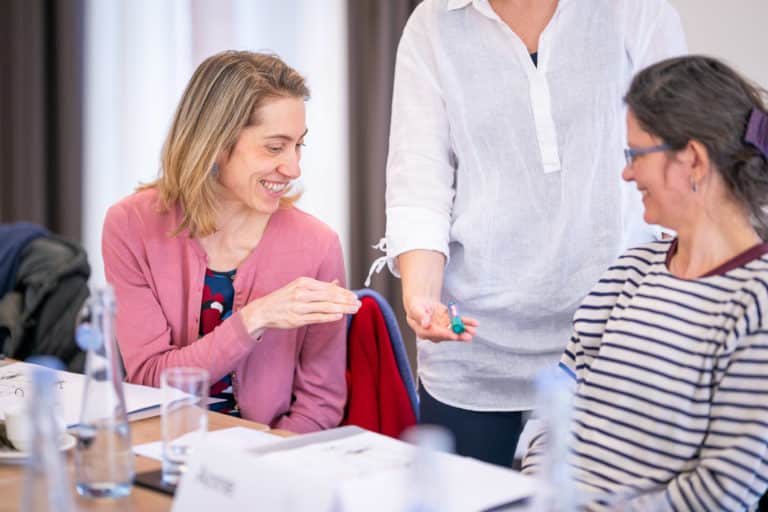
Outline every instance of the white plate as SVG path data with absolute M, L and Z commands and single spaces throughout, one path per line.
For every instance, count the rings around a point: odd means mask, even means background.
M 15 450 L 5 447 L 0 447 L 0 464 L 16 464 L 23 463 L 29 456 L 28 452 Z M 67 451 L 74 447 L 76 443 L 76 438 L 72 435 L 64 432 L 59 439 L 59 447 L 62 452 Z

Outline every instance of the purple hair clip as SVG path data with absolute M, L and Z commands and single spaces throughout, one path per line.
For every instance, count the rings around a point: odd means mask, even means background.
M 744 138 L 745 142 L 752 144 L 760 150 L 765 158 L 768 159 L 768 114 L 757 108 L 753 107 L 750 114 L 746 132 Z

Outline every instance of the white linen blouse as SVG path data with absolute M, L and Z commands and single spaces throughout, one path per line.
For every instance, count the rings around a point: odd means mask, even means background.
M 397 275 L 396 256 L 416 248 L 439 251 L 447 257 L 442 301 L 456 301 L 462 313 L 480 320 L 477 336 L 470 343 L 435 343 L 419 340 L 418 371 L 422 383 L 435 398 L 450 405 L 472 410 L 525 410 L 534 406 L 533 377 L 544 365 L 555 364 L 569 339 L 571 318 L 579 303 L 604 270 L 628 246 L 652 240 L 659 229 L 643 223 L 639 192 L 621 180 L 625 139 L 625 109 L 622 99 L 633 73 L 649 64 L 687 51 L 679 16 L 666 0 L 561 0 L 539 40 L 537 66 L 521 40 L 497 15 L 487 0 L 426 0 L 416 8 L 403 33 L 397 55 L 387 173 L 386 208 L 387 262 Z

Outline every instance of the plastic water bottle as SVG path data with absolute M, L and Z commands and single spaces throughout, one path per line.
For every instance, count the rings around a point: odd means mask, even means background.
M 113 327 L 116 308 L 112 288 L 108 286 L 95 292 L 85 305 L 81 313 L 76 331 L 77 344 L 86 352 L 86 381 L 79 424 L 77 430 L 77 442 L 75 454 L 77 489 L 81 496 L 118 498 L 130 494 L 134 473 L 134 457 L 132 453 L 129 426 L 127 418 L 119 359 L 116 349 Z
M 544 371 L 537 376 L 538 413 L 547 431 L 547 442 L 543 456 L 540 474 L 540 486 L 533 499 L 530 510 L 538 512 L 574 512 L 579 509 L 579 500 L 573 480 L 570 449 L 573 403 L 572 381 L 561 370 L 553 368 Z
M 56 406 L 54 394 L 56 375 L 51 369 L 40 366 L 33 369 L 31 376 L 31 398 L 28 403 L 33 434 L 29 458 L 26 465 L 19 510 L 23 512 L 68 512 L 73 510 L 72 496 L 66 472 L 62 470 L 64 466 L 63 456 L 60 450 L 60 435 L 54 411 Z M 49 357 L 37 357 L 33 362 L 55 368 L 60 367 L 60 363 L 57 359 Z
M 442 486 L 440 452 L 452 453 L 454 448 L 454 438 L 450 431 L 437 425 L 419 425 L 407 429 L 402 436 L 403 440 L 416 446 L 413 457 L 408 485 L 408 491 L 405 497 L 406 502 L 403 508 L 403 512 L 440 512 L 447 509 L 444 502 L 445 490 Z

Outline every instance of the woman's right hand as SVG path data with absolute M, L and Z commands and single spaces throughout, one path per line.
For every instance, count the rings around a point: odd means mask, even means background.
M 435 342 L 450 341 L 470 341 L 475 334 L 478 324 L 477 320 L 467 317 L 461 317 L 466 331 L 458 335 L 451 330 L 450 316 L 447 307 L 439 301 L 442 286 L 445 257 L 442 253 L 430 250 L 417 249 L 400 254 L 397 260 L 402 279 L 404 308 L 407 322 L 418 338 Z
M 337 285 L 337 281 L 325 282 L 306 277 L 301 277 L 270 293 L 251 302 L 241 309 L 247 328 L 254 335 L 268 328 L 285 329 L 292 329 L 311 324 L 326 323 L 341 320 L 345 314 L 355 314 L 361 304 L 354 293 Z
M 469 317 L 461 317 L 466 330 L 460 334 L 454 333 L 451 328 L 450 316 L 447 307 L 439 301 L 424 297 L 414 297 L 405 301 L 405 310 L 407 323 L 419 338 L 435 342 L 450 341 L 470 341 L 476 333 L 477 320 Z

